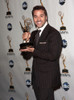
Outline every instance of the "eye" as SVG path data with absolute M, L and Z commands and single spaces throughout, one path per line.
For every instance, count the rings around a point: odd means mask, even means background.
M 37 16 L 34 16 L 34 18 L 37 18 Z
M 43 13 L 41 16 L 42 17 L 44 17 Z

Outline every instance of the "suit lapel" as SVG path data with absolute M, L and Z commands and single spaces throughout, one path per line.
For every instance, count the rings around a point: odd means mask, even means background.
M 40 37 L 39 38 L 38 44 L 36 46 L 36 39 L 37 29 L 35 32 L 35 40 L 34 38 L 35 42 L 35 47 L 37 47 L 40 41 L 41 42 L 46 40 L 48 35 L 50 34 L 51 30 L 51 26 L 48 24 L 43 31 Z
M 49 35 L 50 31 L 51 28 L 49 24 L 48 24 L 43 31 L 39 39 L 39 41 L 45 40 L 48 35 Z

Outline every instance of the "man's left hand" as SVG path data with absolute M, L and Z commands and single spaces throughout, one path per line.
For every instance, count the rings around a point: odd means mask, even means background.
M 34 52 L 34 50 L 35 48 L 28 47 L 25 49 L 20 49 L 21 52 Z

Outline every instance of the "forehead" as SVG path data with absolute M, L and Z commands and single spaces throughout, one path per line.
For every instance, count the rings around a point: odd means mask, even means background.
M 43 10 L 39 9 L 41 10 L 36 10 L 34 11 L 34 15 L 39 14 L 44 14 L 44 10 Z

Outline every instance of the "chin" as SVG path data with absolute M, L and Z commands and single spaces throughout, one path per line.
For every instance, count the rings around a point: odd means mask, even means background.
M 42 26 L 41 24 L 40 26 L 36 26 L 39 28 L 43 27 Z

